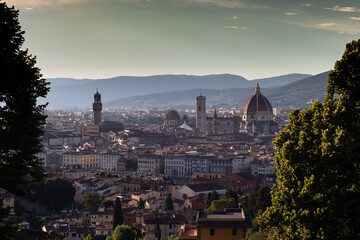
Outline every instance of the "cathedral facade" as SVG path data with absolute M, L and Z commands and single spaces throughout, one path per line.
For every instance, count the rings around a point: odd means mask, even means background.
M 246 102 L 243 109 L 242 124 L 242 129 L 244 129 L 248 132 L 259 133 L 268 133 L 272 134 L 279 131 L 279 126 L 274 120 L 273 109 L 271 104 L 265 96 L 261 94 L 260 88 L 258 82 L 253 94 Z
M 262 133 L 273 134 L 279 130 L 278 124 L 274 121 L 273 110 L 271 104 L 266 97 L 261 94 L 259 85 L 257 84 L 254 94 L 247 100 L 244 106 L 242 117 L 238 116 L 230 117 L 217 117 L 216 108 L 212 117 L 207 116 L 206 111 L 206 97 L 202 96 L 198 96 L 196 99 L 196 128 L 198 128 L 201 133 L 208 135 L 214 134 L 234 133 L 238 133 L 242 130 L 253 133 Z

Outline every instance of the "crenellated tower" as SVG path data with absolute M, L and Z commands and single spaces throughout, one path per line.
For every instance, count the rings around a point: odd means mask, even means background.
M 94 123 L 95 125 L 99 125 L 101 122 L 101 115 L 102 107 L 101 98 L 101 94 L 99 94 L 98 89 L 97 91 L 94 95 L 93 111 L 94 113 Z

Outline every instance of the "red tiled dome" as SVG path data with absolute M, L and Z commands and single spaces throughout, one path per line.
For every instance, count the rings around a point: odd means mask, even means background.
M 172 110 L 168 112 L 166 116 L 166 120 L 172 121 L 170 120 L 179 121 L 181 120 L 181 119 L 179 115 L 175 110 Z
M 244 106 L 243 113 L 244 115 L 248 115 L 250 113 L 264 112 L 268 111 L 271 115 L 273 112 L 273 110 L 271 104 L 265 96 L 264 97 L 260 91 L 260 88 L 258 84 L 257 85 L 254 94 L 247 100 Z

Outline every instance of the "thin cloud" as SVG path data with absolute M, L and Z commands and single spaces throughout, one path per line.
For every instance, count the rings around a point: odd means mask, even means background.
M 248 2 L 244 3 L 244 0 L 187 0 L 188 2 L 193 3 L 208 4 L 217 6 L 225 8 L 233 8 L 252 9 L 264 9 L 269 8 L 269 7 L 265 5 L 261 5 Z
M 360 21 L 360 17 L 349 17 L 349 19 L 354 20 Z
M 311 7 L 312 5 L 308 3 L 304 3 L 306 4 L 301 4 L 301 6 L 307 7 Z
M 197 2 L 201 3 L 205 3 L 219 6 L 227 8 L 242 8 L 244 6 L 242 2 L 238 1 L 228 0 L 194 0 Z
M 322 24 L 317 24 L 317 26 L 322 27 L 327 27 L 334 26 L 337 24 L 335 23 L 320 23 Z
M 238 29 L 238 26 L 225 26 L 225 28 L 230 29 Z
M 8 5 L 23 6 L 29 8 L 37 7 L 42 6 L 53 6 L 67 4 L 82 4 L 87 3 L 93 1 L 91 0 L 47 0 L 9 0 L 7 1 Z
M 283 14 L 287 15 L 292 16 L 299 15 L 297 13 L 291 12 L 286 12 Z
M 243 30 L 247 30 L 248 28 L 249 27 L 241 26 L 243 27 L 235 26 L 225 26 L 226 29 L 234 29 Z
M 341 31 L 337 33 L 339 34 L 343 34 L 354 35 L 359 34 L 355 32 L 345 32 Z
M 329 10 L 343 12 L 359 12 L 359 9 L 358 9 L 354 7 L 344 7 L 336 6 L 332 8 L 325 8 L 323 9 Z

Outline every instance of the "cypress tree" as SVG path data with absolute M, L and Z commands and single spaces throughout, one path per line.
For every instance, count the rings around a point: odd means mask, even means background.
M 121 202 L 119 197 L 117 197 L 115 202 L 114 209 L 113 227 L 114 230 L 118 225 L 122 225 L 123 223 L 123 218 Z
M 165 201 L 165 209 L 168 210 L 174 210 L 173 200 L 172 198 L 172 194 L 170 193 L 168 193 Z

